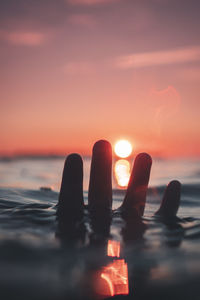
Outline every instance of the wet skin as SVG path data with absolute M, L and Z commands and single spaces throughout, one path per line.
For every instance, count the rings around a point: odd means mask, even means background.
M 146 153 L 140 153 L 135 159 L 134 164 L 125 196 L 121 206 L 116 210 L 112 210 L 112 149 L 110 143 L 104 140 L 100 140 L 95 143 L 93 148 L 88 195 L 88 206 L 84 205 L 83 194 L 83 162 L 80 154 L 71 154 L 67 157 L 65 162 L 57 210 L 58 227 L 57 236 L 61 241 L 63 246 L 73 247 L 73 251 L 77 252 L 76 245 L 85 244 L 86 230 L 85 224 L 89 223 L 92 230 L 89 234 L 89 243 L 86 249 L 95 249 L 95 257 L 86 255 L 85 259 L 89 268 L 84 272 L 87 274 L 88 282 L 91 282 L 89 290 L 81 287 L 81 298 L 86 292 L 86 299 L 95 299 L 96 295 L 92 292 L 94 287 L 90 278 L 90 274 L 93 274 L 103 266 L 107 260 L 106 255 L 107 242 L 110 237 L 110 227 L 111 223 L 119 227 L 119 224 L 123 224 L 120 230 L 120 234 L 125 245 L 134 245 L 136 240 L 142 241 L 147 225 L 143 221 L 143 217 L 152 162 L 151 157 Z M 164 194 L 160 207 L 154 216 L 157 219 L 168 226 L 177 225 L 178 218 L 176 216 L 180 201 L 181 184 L 177 181 L 171 181 L 166 188 Z M 132 258 L 129 267 L 129 295 L 130 299 L 135 298 L 135 294 L 142 295 L 149 272 L 146 266 L 141 282 L 141 276 L 137 277 L 137 273 L 141 274 L 132 269 Z M 176 246 L 180 245 L 181 237 Z M 123 219 L 123 223 L 118 221 Z M 147 299 L 145 295 L 142 299 Z M 134 289 L 132 285 L 134 281 Z M 129 262 L 129 257 L 126 262 Z M 127 249 L 133 249 L 128 247 Z
M 108 234 L 113 211 L 112 210 L 112 148 L 109 142 L 104 140 L 100 140 L 95 143 L 93 147 L 88 196 L 88 209 L 93 229 L 97 232 L 107 233 L 102 230 L 107 227 Z M 83 217 L 85 207 L 83 199 L 83 163 L 80 154 L 70 154 L 65 161 L 57 211 L 58 222 L 61 231 L 68 229 L 66 227 L 75 228 L 74 224 L 81 221 Z M 116 212 L 126 221 L 127 225 L 134 223 L 140 224 L 144 212 L 146 200 L 146 196 L 150 175 L 152 160 L 150 156 L 146 153 L 140 153 L 135 159 L 127 190 L 122 205 Z M 155 214 L 156 217 L 164 219 L 171 219 L 176 218 L 176 214 L 178 210 L 180 199 L 181 184 L 175 180 L 170 182 L 166 188 L 160 207 Z

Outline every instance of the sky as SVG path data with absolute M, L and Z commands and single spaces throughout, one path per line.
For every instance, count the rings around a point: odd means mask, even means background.
M 79 152 L 83 154 L 90 154 L 94 142 L 99 139 L 107 139 L 113 144 L 121 138 L 127 138 L 133 145 L 134 153 L 144 151 L 156 156 L 193 157 L 200 156 L 199 123 L 200 101 L 200 20 L 199 16 L 200 4 L 199 0 L 55 0 L 0 0 L 0 149 L 0 155 L 12 155 L 22 153 L 60 153 Z

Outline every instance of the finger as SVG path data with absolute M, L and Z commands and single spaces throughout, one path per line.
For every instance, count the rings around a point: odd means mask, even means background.
M 66 221 L 69 219 L 74 218 L 81 217 L 83 213 L 84 204 L 83 199 L 83 164 L 81 156 L 77 154 L 70 154 L 67 158 L 65 162 L 62 179 L 61 187 L 60 191 L 58 204 L 57 215 L 60 220 Z
M 125 224 L 125 225 L 122 229 L 122 234 L 124 242 L 128 243 L 131 242 L 138 240 L 141 240 L 145 231 L 147 226 L 144 224 L 141 218 L 136 219 L 132 218 L 128 219 L 127 217 Z
M 178 210 L 180 202 L 181 189 L 181 185 L 179 181 L 177 181 L 175 180 L 170 182 L 165 190 L 163 198 L 161 205 L 159 209 L 156 213 L 156 215 L 158 215 L 166 217 L 175 217 Z
M 126 214 L 134 215 L 140 217 L 143 215 L 145 206 L 147 189 L 149 180 L 152 161 L 151 157 L 146 153 L 140 153 L 136 158 L 134 164 L 127 190 L 122 206 L 122 211 Z
M 89 187 L 88 200 L 89 209 L 96 212 L 104 210 L 108 210 L 112 208 L 112 183 L 111 179 L 112 163 L 112 148 L 109 142 L 104 140 L 98 140 L 94 145 L 93 149 L 91 166 Z
M 90 239 L 91 244 L 98 243 L 107 240 L 107 239 L 110 235 L 111 216 L 111 215 L 107 209 L 105 212 L 105 209 L 102 211 L 96 213 L 94 212 L 93 211 L 90 217 L 90 224 L 91 228 Z

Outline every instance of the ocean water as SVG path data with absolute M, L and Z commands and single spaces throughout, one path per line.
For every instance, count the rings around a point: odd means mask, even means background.
M 68 229 L 64 237 L 58 233 L 58 226 L 55 214 L 62 174 L 64 158 L 20 158 L 11 159 L 0 159 L 0 291 L 1 299 L 109 299 L 200 299 L 200 159 L 174 159 L 168 160 L 154 159 L 152 169 L 144 217 L 140 222 L 134 220 L 128 225 L 124 220 L 114 211 L 111 224 L 101 224 L 103 229 L 93 230 L 87 211 L 85 211 L 84 223 L 80 225 L 75 233 Z M 179 180 L 182 184 L 181 203 L 176 221 L 165 221 L 155 218 L 154 214 L 159 207 L 166 184 L 173 179 Z M 122 202 L 126 190 L 117 184 L 116 175 L 113 170 L 113 209 L 119 207 Z M 87 204 L 87 192 L 89 180 L 90 160 L 88 156 L 84 160 L 84 199 Z M 104 229 L 110 234 L 105 237 Z M 116 160 L 112 162 L 115 169 Z

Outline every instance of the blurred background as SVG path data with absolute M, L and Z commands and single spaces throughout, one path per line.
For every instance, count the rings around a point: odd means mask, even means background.
M 0 1 L 0 100 L 1 104 L 0 119 L 1 132 L 0 137 L 0 156 L 66 154 L 73 151 L 90 156 L 93 143 L 100 138 L 108 139 L 112 144 L 123 137 L 127 139 L 133 144 L 133 156 L 140 151 L 145 151 L 156 157 L 200 157 L 199 127 L 200 57 L 200 20 L 199 16 L 200 2 L 195 0 L 56 0 L 33 1 L 29 0 Z

